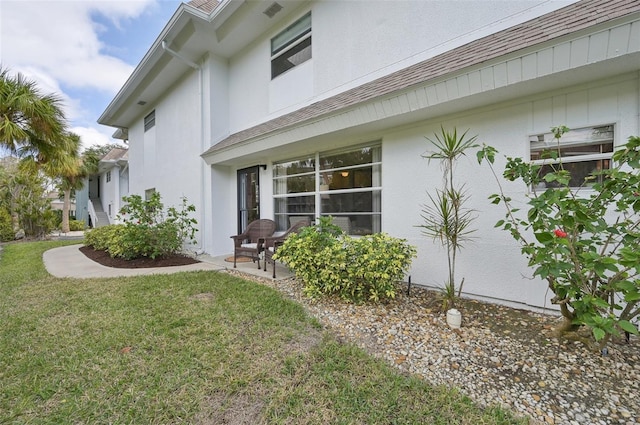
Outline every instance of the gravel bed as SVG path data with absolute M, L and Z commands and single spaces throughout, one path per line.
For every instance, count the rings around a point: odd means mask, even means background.
M 272 280 L 243 275 L 246 279 L 252 279 L 277 289 L 305 306 L 308 311 L 342 340 L 352 342 L 404 372 L 419 376 L 434 385 L 454 386 L 481 405 L 501 405 L 531 418 L 531 423 L 564 424 L 640 424 L 640 342 L 637 336 L 631 336 L 629 343 L 622 337 L 608 344 L 606 356 L 589 350 L 582 342 L 556 339 L 551 331 L 560 319 L 554 316 L 535 313 L 466 299 L 460 308 L 463 313 L 463 328 L 454 331 L 446 325 L 445 315 L 440 313 L 434 292 L 413 286 L 408 297 L 405 286 L 395 300 L 387 304 L 354 306 L 330 299 L 312 301 L 302 295 L 300 286 L 294 279 Z

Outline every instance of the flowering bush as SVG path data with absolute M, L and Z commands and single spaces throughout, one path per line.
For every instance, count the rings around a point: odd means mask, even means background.
M 552 302 L 558 305 L 566 321 L 559 331 L 573 330 L 583 325 L 588 326 L 601 348 L 614 335 L 619 334 L 620 330 L 632 333 L 638 332 L 632 321 L 640 315 L 640 197 L 637 190 L 640 185 L 640 137 L 630 137 L 625 145 L 613 153 L 612 161 L 616 164 L 612 168 L 599 171 L 588 178 L 592 190 L 585 192 L 569 187 L 569 174 L 559 162 L 556 170 L 541 176 L 541 165 L 526 164 L 521 158 L 508 158 L 503 176 L 509 181 L 522 180 L 528 188 L 536 188 L 540 182 L 553 182 L 553 187 L 540 192 L 531 191 L 528 201 L 529 209 L 524 217 L 512 206 L 511 199 L 505 195 L 492 165 L 497 151 L 488 145 L 477 153 L 479 162 L 488 160 L 501 192 L 490 197 L 495 205 L 502 203 L 506 206 L 506 216 L 495 225 L 511 233 L 521 245 L 521 251 L 527 257 L 535 275 L 545 280 L 554 295 Z M 567 130 L 566 126 L 553 129 L 557 141 Z M 560 159 L 556 151 L 550 155 L 555 160 Z
M 305 284 L 304 292 L 311 297 L 334 294 L 349 302 L 361 302 L 367 300 L 377 302 L 383 299 L 394 299 L 397 288 L 396 282 L 402 279 L 416 254 L 415 248 L 407 244 L 405 240 L 394 238 L 384 234 L 377 234 L 356 238 L 347 236 L 336 226 L 332 224 L 330 217 L 320 217 L 318 225 L 305 228 L 297 234 L 291 235 L 277 251 L 274 258 L 287 264 Z
M 164 214 L 160 194 L 156 192 L 147 200 L 143 200 L 138 194 L 122 198 L 127 203 L 120 211 L 119 219 L 124 223 L 119 225 L 113 225 L 91 230 L 85 235 L 85 243 L 97 249 L 107 250 L 112 257 L 120 257 L 126 259 L 145 257 L 155 258 L 180 252 L 185 241 L 194 242 L 197 221 L 189 215 L 195 211 L 195 206 L 187 204 L 186 198 L 182 198 L 181 208 L 170 207 Z

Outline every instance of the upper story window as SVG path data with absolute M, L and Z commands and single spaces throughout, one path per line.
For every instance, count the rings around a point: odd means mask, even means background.
M 153 111 L 146 116 L 145 115 L 144 122 L 144 130 L 145 132 L 155 126 L 155 110 L 153 110 Z
M 111 180 L 111 171 L 107 171 L 106 176 L 106 182 L 110 182 Z
M 271 75 L 272 79 L 292 68 L 310 59 L 312 54 L 311 45 L 311 11 L 276 36 L 271 41 Z
M 601 170 L 610 168 L 614 145 L 614 125 L 608 125 L 602 126 L 573 129 L 565 133 L 559 140 L 555 139 L 552 133 L 547 133 L 530 136 L 530 156 L 533 163 L 543 165 L 540 172 L 542 177 L 550 172 L 559 170 L 560 166 L 571 174 L 570 187 L 578 188 L 597 181 L 601 181 L 602 176 L 593 177 L 593 173 Z M 553 187 L 556 183 L 545 183 L 545 187 Z M 552 152 L 555 152 L 557 157 L 553 159 Z

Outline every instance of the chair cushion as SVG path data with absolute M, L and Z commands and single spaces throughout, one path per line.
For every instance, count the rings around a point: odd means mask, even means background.
M 252 249 L 257 249 L 257 243 L 248 243 L 244 244 L 241 244 L 241 248 Z

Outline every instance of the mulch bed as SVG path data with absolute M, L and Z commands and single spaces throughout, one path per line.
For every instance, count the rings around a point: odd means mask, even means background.
M 178 266 L 199 263 L 200 261 L 188 256 L 178 254 L 160 257 L 153 259 L 147 257 L 143 257 L 127 260 L 120 258 L 113 258 L 105 251 L 97 250 L 88 246 L 82 246 L 79 250 L 88 258 L 104 266 L 116 268 L 142 268 L 163 267 Z

